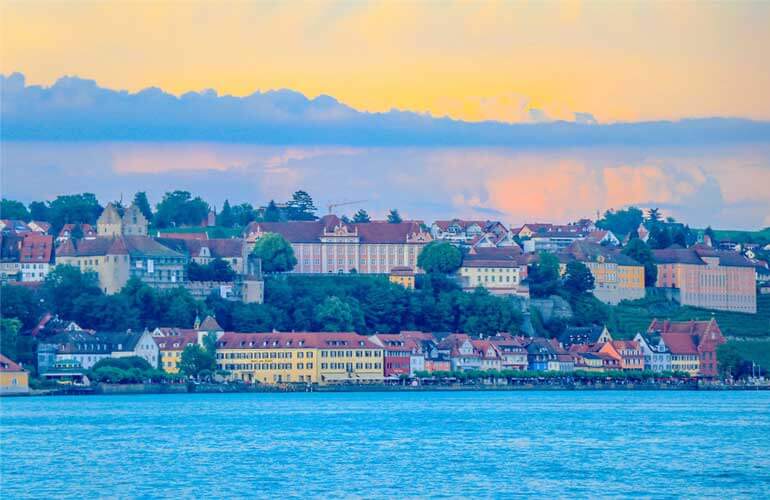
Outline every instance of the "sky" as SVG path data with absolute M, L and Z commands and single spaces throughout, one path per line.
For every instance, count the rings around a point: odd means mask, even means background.
M 374 213 L 395 206 L 419 218 L 493 215 L 513 224 L 533 218 L 562 221 L 629 204 L 658 206 L 693 224 L 749 228 L 770 226 L 770 194 L 757 186 L 770 184 L 770 2 L 463 2 L 244 1 L 32 2 L 2 0 L 0 4 L 0 71 L 2 75 L 2 192 L 26 200 L 87 187 L 102 197 L 116 197 L 130 188 L 146 186 L 155 198 L 183 183 L 220 205 L 225 197 L 256 203 L 302 188 L 325 200 L 365 199 Z M 48 172 L 33 185 L 26 181 L 33 171 Z

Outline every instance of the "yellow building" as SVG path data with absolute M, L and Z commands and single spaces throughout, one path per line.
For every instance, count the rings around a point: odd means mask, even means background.
M 485 287 L 491 294 L 528 296 L 528 289 L 520 284 L 527 273 L 521 271 L 526 269 L 526 262 L 519 249 L 514 247 L 505 247 L 503 248 L 472 248 L 464 258 L 461 266 L 457 272 L 464 290 L 470 291 L 480 286 Z
M 575 241 L 561 256 L 561 263 L 560 268 L 562 273 L 566 273 L 566 263 L 570 260 L 576 260 L 584 264 L 591 272 L 594 278 L 594 287 L 593 294 L 600 300 L 609 304 L 616 304 L 623 300 L 633 300 L 643 298 L 645 294 L 644 266 L 616 249 L 587 241 Z
M 29 392 L 29 385 L 28 372 L 23 369 L 16 363 L 0 353 L 0 395 L 11 394 L 25 394 Z
M 390 270 L 389 277 L 390 282 L 403 286 L 404 288 L 411 289 L 415 289 L 415 275 L 414 270 L 408 267 L 395 267 Z
M 166 373 L 173 374 L 179 373 L 179 364 L 181 361 L 181 355 L 185 347 L 189 344 L 195 344 L 197 341 L 198 333 L 194 330 L 176 330 L 174 335 L 169 335 L 152 337 L 159 349 L 160 359 L 160 366 Z
M 249 383 L 275 384 L 288 383 L 310 383 L 317 384 L 379 382 L 383 381 L 383 349 L 363 336 L 353 333 L 304 332 L 300 333 L 226 333 L 217 341 L 217 368 L 231 372 L 231 378 Z

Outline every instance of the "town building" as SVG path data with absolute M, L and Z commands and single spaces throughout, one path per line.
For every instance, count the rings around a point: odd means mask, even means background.
M 676 371 L 686 371 L 692 375 L 709 378 L 716 377 L 719 369 L 717 355 L 717 348 L 726 341 L 715 319 L 713 318 L 707 321 L 686 321 L 678 322 L 666 320 L 653 320 L 647 330 L 647 334 L 660 336 L 663 342 L 671 352 L 671 359 L 672 369 Z
M 439 220 L 432 223 L 430 231 L 433 239 L 446 241 L 462 247 L 475 247 L 488 248 L 517 246 L 509 229 L 499 221 L 489 221 L 452 219 L 454 220 Z
M 0 395 L 21 394 L 25 394 L 29 393 L 29 373 L 18 364 L 2 354 L 0 354 Z
M 0 283 L 4 283 L 21 281 L 22 277 L 20 256 L 23 239 L 23 235 L 5 233 L 7 234 L 0 234 Z
M 389 282 L 400 285 L 408 289 L 415 289 L 415 273 L 412 268 L 404 266 L 399 266 L 391 268 L 389 275 Z
M 407 376 L 419 370 L 424 370 L 424 361 L 425 357 L 418 343 L 413 339 L 401 334 L 376 334 L 369 337 L 372 342 L 383 348 L 384 354 L 384 374 L 385 378 L 397 378 L 401 376 Z M 423 360 L 422 364 L 419 360 Z
M 424 245 L 432 241 L 431 235 L 423 229 L 420 221 L 409 221 L 398 223 L 389 223 L 385 221 L 377 221 L 365 223 L 346 223 L 333 215 L 327 215 L 316 221 L 264 222 L 251 222 L 244 233 L 250 251 L 257 240 L 267 233 L 279 233 L 292 245 L 297 262 L 292 272 L 317 274 L 358 272 L 364 274 L 389 274 L 392 268 L 405 266 L 417 270 L 417 258 Z
M 652 250 L 658 269 L 656 287 L 676 290 L 676 298 L 681 304 L 702 308 L 755 314 L 757 312 L 755 267 L 749 259 L 737 253 L 715 250 L 703 245 L 696 245 L 690 248 L 672 247 L 661 250 Z
M 196 330 L 192 329 L 174 329 L 160 329 L 152 334 L 152 339 L 158 346 L 160 362 L 160 368 L 166 372 L 171 374 L 175 374 L 179 373 L 182 353 L 187 345 L 197 344 L 198 340 L 198 335 Z
M 343 332 L 259 333 L 237 333 L 225 332 L 217 342 L 217 368 L 231 372 L 231 378 L 248 383 L 275 384 L 288 383 L 323 384 L 338 383 L 363 383 L 382 382 L 384 378 L 384 349 L 365 337 L 355 333 Z
M 243 239 L 192 239 L 170 238 L 159 238 L 155 240 L 163 245 L 187 256 L 189 260 L 203 266 L 207 265 L 216 259 L 220 259 L 226 262 L 234 272 L 241 275 L 246 273 L 246 263 L 248 259 L 247 245 Z
M 586 241 L 603 245 L 616 247 L 620 245 L 620 240 L 612 231 L 608 230 L 596 230 L 589 233 L 586 238 Z
M 596 243 L 585 241 L 575 241 L 560 256 L 566 271 L 566 262 L 574 259 L 584 264 L 591 272 L 594 279 L 594 288 L 592 292 L 596 298 L 606 303 L 615 305 L 623 300 L 635 300 L 645 297 L 644 266 L 638 262 L 615 249 Z
M 576 231 L 553 230 L 545 233 L 537 233 L 522 241 L 523 251 L 531 253 L 548 252 L 555 253 L 565 249 L 575 242 L 586 238 L 587 233 Z
M 528 369 L 532 371 L 559 371 L 562 365 L 559 356 L 560 352 L 557 351 L 554 344 L 548 339 L 541 337 L 534 337 L 527 346 L 528 362 Z
M 60 333 L 49 338 L 40 340 L 38 346 L 38 369 L 41 374 L 53 365 L 50 364 L 51 354 L 54 353 L 54 364 L 62 360 L 76 360 L 83 369 L 89 369 L 102 359 L 136 356 L 143 358 L 153 367 L 158 367 L 159 359 L 159 351 L 149 332 L 93 332 L 81 330 L 74 330 Z
M 438 346 L 439 343 L 433 333 L 428 332 L 410 331 L 401 331 L 401 336 L 414 342 L 419 346 L 419 352 L 423 356 L 412 356 L 410 359 L 411 364 L 410 369 L 410 374 L 414 376 L 417 371 L 425 371 L 430 373 L 439 372 L 448 372 L 452 370 L 450 355 L 445 351 L 441 351 Z
M 642 351 L 644 359 L 644 369 L 658 373 L 670 371 L 672 370 L 671 352 L 659 336 L 656 342 L 650 335 L 646 335 L 638 332 L 633 339 L 639 344 Z
M 524 338 L 516 337 L 506 333 L 499 333 L 493 337 L 488 338 L 497 348 L 500 353 L 502 370 L 526 370 L 528 366 L 527 353 L 526 346 L 527 342 Z
M 517 295 L 529 298 L 528 287 L 521 284 L 526 275 L 527 261 L 517 248 L 506 247 L 508 248 L 471 248 L 464 258 L 461 266 L 457 272 L 462 288 L 467 291 L 471 291 L 480 286 L 486 288 L 490 293 L 498 295 Z
M 74 234 L 80 233 L 80 239 L 93 239 L 97 237 L 97 229 L 90 224 L 86 223 L 77 224 L 75 223 L 68 223 L 63 225 L 56 239 L 57 244 L 60 243 L 71 240 Z
M 33 233 L 24 234 L 19 258 L 21 270 L 22 282 L 39 282 L 43 281 L 53 266 L 54 261 L 53 242 L 53 237 L 48 235 Z
M 595 325 L 591 326 L 567 326 L 559 339 L 560 343 L 568 350 L 571 345 L 578 344 L 596 344 L 610 342 L 613 340 L 609 330 L 604 326 Z
M 57 361 L 48 369 L 44 372 L 40 372 L 42 378 L 48 381 L 55 382 L 61 385 L 84 386 L 90 385 L 90 381 L 87 376 L 86 371 L 76 359 L 62 359 Z
M 121 215 L 117 207 L 113 203 L 108 203 L 97 220 L 96 227 L 97 236 L 105 237 L 126 235 L 131 236 L 147 236 L 149 222 L 138 207 L 134 204 L 125 209 Z
M 480 370 L 485 371 L 498 371 L 502 370 L 503 364 L 503 357 L 496 344 L 487 339 L 473 339 L 471 342 L 476 353 L 480 361 Z
M 644 370 L 644 354 L 638 342 L 631 340 L 614 340 L 610 342 L 615 351 L 620 355 L 620 369 L 628 371 L 640 371 Z
M 440 340 L 437 347 L 440 354 L 442 354 L 450 360 L 450 366 L 452 371 L 481 370 L 482 362 L 479 353 L 475 348 L 470 337 L 466 334 L 452 333 Z
M 99 284 L 105 294 L 118 293 L 133 276 L 152 287 L 166 289 L 181 286 L 185 279 L 185 268 L 187 261 L 185 256 L 145 236 L 105 236 L 92 239 L 67 240 L 58 247 L 55 259 L 57 265 L 72 265 L 83 271 L 97 272 Z

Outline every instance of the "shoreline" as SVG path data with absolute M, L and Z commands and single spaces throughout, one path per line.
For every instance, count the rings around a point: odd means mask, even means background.
M 32 390 L 28 393 L 2 394 L 2 397 L 86 396 L 182 394 L 241 393 L 342 393 L 365 392 L 498 392 L 541 391 L 584 391 L 588 392 L 601 391 L 770 391 L 770 385 L 730 385 L 666 384 L 625 384 L 610 383 L 606 384 L 532 384 L 510 385 L 429 385 L 410 386 L 377 384 L 314 386 L 283 386 L 241 387 L 234 385 L 209 385 L 123 384 L 100 384 L 91 388 L 55 389 Z

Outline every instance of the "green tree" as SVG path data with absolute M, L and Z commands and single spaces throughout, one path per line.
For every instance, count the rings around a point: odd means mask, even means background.
M 387 219 L 388 223 L 401 223 L 402 219 L 397 209 L 391 209 L 388 215 Z
M 443 241 L 432 241 L 423 247 L 418 256 L 417 265 L 428 273 L 433 273 L 450 274 L 455 272 L 461 267 L 463 259 L 462 253 L 458 248 L 447 242 Z
M 232 311 L 232 321 L 233 327 L 236 331 L 249 332 L 271 331 L 275 323 L 270 306 L 262 304 L 236 304 Z
M 292 270 L 296 266 L 297 261 L 292 248 L 288 241 L 279 234 L 275 233 L 266 233 L 257 241 L 251 254 L 262 261 L 262 270 L 267 273 L 287 272 Z
M 314 313 L 314 320 L 317 326 L 320 331 L 335 332 L 340 332 L 351 331 L 353 328 L 353 314 L 350 305 L 342 301 L 339 297 L 332 296 L 326 298 L 323 302 L 316 307 Z
M 688 245 L 686 232 L 681 228 L 674 232 L 673 239 L 673 243 L 686 248 Z
M 191 328 L 194 322 L 196 316 L 201 306 L 185 288 L 178 287 L 173 289 L 166 291 L 159 295 L 159 304 L 158 308 L 161 313 L 161 323 L 166 326 L 174 326 L 184 328 Z
M 555 255 L 548 252 L 540 252 L 538 262 L 530 265 L 528 275 L 530 293 L 535 297 L 547 297 L 553 294 L 558 290 L 561 283 L 560 276 L 559 263 L 558 259 Z
M 607 210 L 604 214 L 603 218 L 596 222 L 597 227 L 611 231 L 619 237 L 630 233 L 637 230 L 644 218 L 642 210 L 634 206 L 621 210 Z
M 649 208 L 647 214 L 647 221 L 648 221 L 654 225 L 662 221 L 662 216 L 660 212 L 659 208 Z
M 85 294 L 74 298 L 71 318 L 83 327 L 97 330 L 116 331 L 122 331 L 139 328 L 139 312 L 131 306 L 129 299 L 125 296 L 120 294 L 111 295 L 95 294 Z
M 137 312 L 140 325 L 149 328 L 154 328 L 159 326 L 160 312 L 158 293 L 148 285 L 144 283 L 137 277 L 131 277 L 120 293 L 123 296 L 127 299 L 129 303 Z
M 265 222 L 277 222 L 281 220 L 281 212 L 277 206 L 274 200 L 270 200 L 267 206 L 264 210 L 263 218 Z
M 745 361 L 734 343 L 728 342 L 717 347 L 717 356 L 719 372 L 725 376 L 730 375 L 737 378 L 741 373 L 741 368 Z
M 657 280 L 657 269 L 651 249 L 645 242 L 638 238 L 634 238 L 628 243 L 622 251 L 622 253 L 632 258 L 644 266 L 645 282 L 645 287 L 654 287 Z
M 594 277 L 586 265 L 578 261 L 570 261 L 566 267 L 566 272 L 564 278 L 564 288 L 573 295 L 579 295 L 590 291 L 594 289 Z
M 89 295 L 103 295 L 99 287 L 96 273 L 88 271 L 83 273 L 79 268 L 68 265 L 57 265 L 46 277 L 42 287 L 42 295 L 45 302 L 45 306 L 63 318 L 75 320 L 75 301 Z
M 161 202 L 157 204 L 154 219 L 154 225 L 160 228 L 188 225 L 198 225 L 207 218 L 210 208 L 208 204 L 199 197 L 193 198 L 189 192 L 177 190 L 173 192 L 166 192 Z
M 147 220 L 149 222 L 153 220 L 153 215 L 152 210 L 147 197 L 146 192 L 141 191 L 136 193 L 133 200 L 133 203 L 140 211 Z
M 233 216 L 235 222 L 238 226 L 243 227 L 247 226 L 251 222 L 257 220 L 257 216 L 256 212 L 251 204 L 247 203 L 242 203 L 231 208 Z
M 57 234 L 64 225 L 69 223 L 76 224 L 95 224 L 103 209 L 93 193 L 84 193 L 72 195 L 61 195 L 49 204 L 49 217 L 48 222 L 52 223 L 52 229 L 51 234 Z
M 45 202 L 39 201 L 34 201 L 29 204 L 30 219 L 38 221 L 50 221 L 50 211 L 48 206 Z
M 591 294 L 583 294 L 574 297 L 571 303 L 573 311 L 573 316 L 572 323 L 579 326 L 598 325 L 607 323 L 610 318 L 610 308 Z
M 355 223 L 366 223 L 371 222 L 371 220 L 369 214 L 364 209 L 360 209 L 354 214 L 353 221 Z
M 670 232 L 668 228 L 660 224 L 652 225 L 648 242 L 651 247 L 657 249 L 663 249 L 668 248 L 672 244 L 672 240 Z
M 204 371 L 209 371 L 213 372 L 216 368 L 216 357 L 198 344 L 188 344 L 182 352 L 179 367 L 180 371 L 186 376 L 197 377 Z
M 14 318 L 19 320 L 24 328 L 31 328 L 35 326 L 39 319 L 42 313 L 40 300 L 36 293 L 26 287 L 7 285 L 3 285 L 0 289 L 0 315 L 4 318 Z
M 16 219 L 26 221 L 30 221 L 30 214 L 26 206 L 19 201 L 3 198 L 0 201 L 0 219 Z
M 0 321 L 0 353 L 15 361 L 18 361 L 18 351 L 17 346 L 19 334 L 21 327 L 21 323 L 18 319 L 2 318 Z
M 229 200 L 226 199 L 223 206 L 221 211 L 217 217 L 217 225 L 230 228 L 234 226 L 236 221 L 233 211 L 230 205 Z
M 190 281 L 221 281 L 228 282 L 233 280 L 236 274 L 228 262 L 220 258 L 215 258 L 209 264 L 201 265 L 191 260 L 187 267 L 187 276 Z
M 309 221 L 315 220 L 318 218 L 315 214 L 317 210 L 311 197 L 307 192 L 300 190 L 293 193 L 292 198 L 287 204 L 288 214 L 288 220 Z

